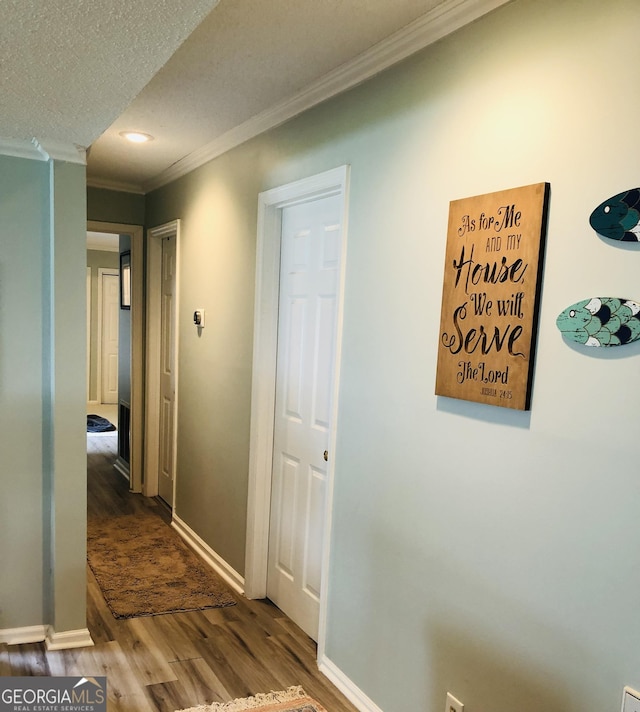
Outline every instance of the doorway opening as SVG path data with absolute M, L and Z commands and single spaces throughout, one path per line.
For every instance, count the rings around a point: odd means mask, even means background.
M 129 481 L 129 489 L 134 492 L 142 492 L 143 344 L 144 303 L 143 298 L 143 226 L 92 221 L 88 221 L 87 229 L 87 412 L 106 418 L 117 428 L 116 433 L 118 456 L 114 466 Z M 122 282 L 120 276 L 121 255 L 125 252 L 130 252 L 130 270 L 131 280 L 126 309 L 122 299 Z

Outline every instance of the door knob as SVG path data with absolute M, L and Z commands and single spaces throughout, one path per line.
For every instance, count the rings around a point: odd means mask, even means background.
M 323 455 L 324 459 L 324 461 L 328 461 L 328 452 L 329 451 L 325 450 Z

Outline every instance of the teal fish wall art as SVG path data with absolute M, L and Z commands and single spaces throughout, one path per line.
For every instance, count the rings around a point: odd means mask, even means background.
M 600 204 L 592 213 L 589 220 L 591 226 L 600 236 L 613 240 L 624 242 L 640 242 L 640 188 L 635 188 L 614 196 Z
M 583 300 L 568 307 L 557 316 L 556 325 L 566 339 L 588 346 L 598 347 L 603 346 L 620 346 L 640 339 L 640 302 L 621 298 L 603 297 L 596 297 L 589 299 Z

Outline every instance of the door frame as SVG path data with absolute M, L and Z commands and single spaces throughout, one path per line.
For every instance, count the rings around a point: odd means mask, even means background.
M 350 166 L 344 165 L 317 175 L 260 193 L 258 197 L 258 212 L 254 336 L 247 516 L 247 534 L 245 572 L 245 597 L 250 598 L 266 598 L 275 410 L 275 405 L 282 212 L 284 208 L 328 197 L 339 196 L 341 200 L 342 240 L 337 294 L 336 339 L 331 425 L 329 435 L 329 452 L 335 454 L 342 339 L 344 287 L 346 264 L 348 199 Z M 324 655 L 331 532 L 331 521 L 335 459 L 333 455 L 328 462 L 318 638 L 318 660 Z
M 87 223 L 87 230 L 118 235 L 125 234 L 131 236 L 131 273 L 132 277 L 131 294 L 131 382 L 130 425 L 131 431 L 130 442 L 129 487 L 132 492 L 141 492 L 143 483 L 142 461 L 143 443 L 144 391 L 143 386 L 144 376 L 143 365 L 144 343 L 143 339 L 144 311 L 144 246 L 143 239 L 144 231 L 143 226 L 90 220 Z
M 175 512 L 177 471 L 177 426 L 179 370 L 178 361 L 180 299 L 180 220 L 178 219 L 147 230 L 147 329 L 146 340 L 147 348 L 146 371 L 145 449 L 145 471 L 143 491 L 144 496 L 157 496 L 159 491 L 159 475 L 160 383 L 161 356 L 160 352 L 161 336 L 161 302 L 162 238 L 176 236 L 176 275 L 175 314 L 176 324 L 174 345 L 175 357 L 175 388 L 173 434 L 173 510 Z
M 96 396 L 99 405 L 103 403 L 103 387 L 102 378 L 103 356 L 103 305 L 104 296 L 102 279 L 105 274 L 119 277 L 120 272 L 119 268 L 98 268 L 97 287 L 97 328 L 96 351 L 96 362 L 97 384 Z
M 92 268 L 88 266 L 86 269 L 86 301 L 87 305 L 86 318 L 86 367 L 87 371 L 86 376 L 86 389 L 87 393 L 86 398 L 88 404 L 90 402 L 91 364 L 91 333 L 92 321 L 91 316 L 92 298 Z

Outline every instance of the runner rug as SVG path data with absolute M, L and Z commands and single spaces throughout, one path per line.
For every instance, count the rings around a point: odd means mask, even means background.
M 188 708 L 179 712 L 242 712 L 246 710 L 253 712 L 327 712 L 317 701 L 308 696 L 301 686 L 289 688 L 283 691 L 259 694 L 254 697 L 242 698 L 225 703 L 216 703 Z
M 88 520 L 87 545 L 87 559 L 108 605 L 115 618 L 130 618 L 235 605 L 235 601 L 222 579 L 190 549 L 176 532 L 157 515 L 141 513 Z

